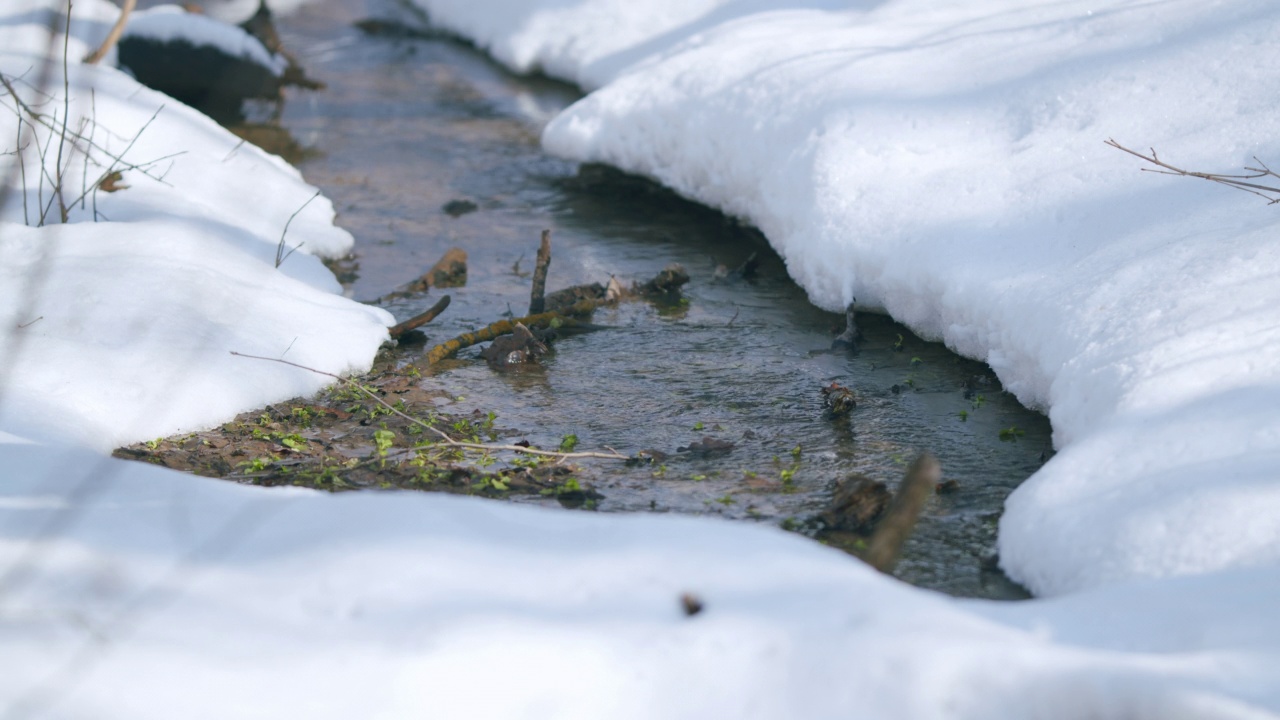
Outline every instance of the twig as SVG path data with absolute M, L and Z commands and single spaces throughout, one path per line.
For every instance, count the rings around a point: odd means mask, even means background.
M 103 58 L 116 44 L 121 36 L 126 25 L 130 14 L 136 5 L 136 0 L 124 0 L 121 14 L 103 42 L 98 48 L 83 59 L 84 64 L 98 64 Z
M 275 263 L 275 267 L 279 268 L 283 261 L 299 248 L 306 243 L 300 243 L 296 246 L 290 249 L 288 253 L 284 253 L 286 235 L 290 224 L 313 200 L 320 196 L 322 191 L 318 190 L 290 216 L 285 225 L 277 249 Z
M 541 237 L 541 242 L 536 258 L 536 263 L 532 281 L 531 300 L 529 308 L 529 316 L 540 314 L 545 310 L 545 286 L 548 269 L 551 260 L 550 229 L 543 229 Z
M 1184 170 L 1160 160 L 1155 150 L 1151 147 L 1149 156 L 1123 146 L 1110 137 L 1105 144 L 1137 157 L 1162 169 L 1141 168 L 1143 171 L 1161 174 L 1198 178 L 1225 185 L 1262 197 L 1272 204 L 1280 203 L 1280 187 L 1269 186 L 1246 181 L 1267 177 L 1280 177 L 1272 171 L 1256 157 L 1254 159 L 1261 167 L 1256 168 L 1250 167 L 1243 168 L 1251 174 L 1235 175 Z M 1278 196 L 1274 197 L 1266 193 Z
M 279 363 L 329 377 L 357 390 L 370 398 L 392 413 L 437 435 L 445 445 L 459 448 L 490 451 L 509 451 L 524 454 L 557 458 L 558 461 L 580 458 L 596 458 L 626 460 L 630 458 L 615 451 L 611 453 L 587 452 L 556 452 L 510 444 L 487 444 L 458 441 L 431 425 L 402 411 L 378 397 L 375 393 L 359 383 L 339 375 L 278 358 L 251 355 L 230 350 L 231 355 L 241 357 Z
M 24 329 L 30 326 L 43 319 L 43 316 L 38 316 L 38 317 L 26 323 L 20 324 L 16 327 L 19 329 Z
M 449 306 L 451 299 L 450 295 L 445 295 L 427 311 L 394 326 L 389 329 L 389 335 L 394 339 L 431 321 L 440 314 Z
M 887 573 L 891 571 L 905 543 L 914 527 L 920 512 L 929 495 L 933 492 L 941 478 L 941 469 L 937 459 L 925 452 L 917 458 L 908 469 L 903 482 L 869 541 L 867 550 L 863 555 L 864 560 L 879 571 Z

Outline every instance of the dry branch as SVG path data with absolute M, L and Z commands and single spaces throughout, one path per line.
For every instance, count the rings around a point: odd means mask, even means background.
M 124 0 L 121 14 L 103 42 L 98 48 L 83 59 L 85 64 L 97 64 L 116 44 L 120 38 L 127 23 L 129 16 L 136 4 L 136 0 Z
M 1267 200 L 1269 204 L 1280 203 L 1280 187 L 1276 187 L 1249 182 L 1264 177 L 1273 177 L 1280 178 L 1255 156 L 1254 160 L 1260 167 L 1244 167 L 1248 174 L 1233 174 L 1210 173 L 1186 170 L 1172 165 L 1161 160 L 1154 148 L 1150 148 L 1150 155 L 1146 155 L 1121 145 L 1110 137 L 1105 144 L 1139 158 L 1158 167 L 1160 169 L 1142 168 L 1143 171 L 1169 175 L 1198 178 L 1221 184 L 1254 194 Z
M 546 312 L 514 319 L 498 321 L 471 333 L 466 333 L 434 347 L 427 353 L 427 365 L 434 364 L 452 355 L 461 349 L 492 340 L 500 336 L 514 332 L 515 326 L 521 323 L 528 327 L 545 327 L 558 318 L 561 322 L 569 323 L 574 322 L 570 316 L 587 314 L 606 302 L 593 300 L 582 300 L 566 310 L 555 312 Z
M 389 329 L 389 335 L 394 339 L 431 321 L 440 314 L 449 306 L 451 299 L 450 295 L 445 295 L 427 311 L 394 326 Z

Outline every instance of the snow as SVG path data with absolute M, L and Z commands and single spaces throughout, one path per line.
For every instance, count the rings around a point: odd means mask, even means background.
M 1229 574 L 1172 580 L 1184 603 L 1161 602 L 1167 587 L 1143 585 L 1107 594 L 1013 604 L 959 602 L 893 582 L 840 553 L 781 531 L 705 519 L 568 513 L 461 498 L 398 493 L 329 494 L 237 486 L 74 452 L 55 456 L 37 445 L 6 451 L 11 470 L 0 499 L 6 567 L 69 498 L 77 521 L 56 539 L 39 543 L 38 569 L 13 585 L 3 604 L 5 683 L 21 709 L 48 710 L 56 717 L 323 717 L 554 718 L 833 717 L 1262 718 L 1280 702 L 1280 643 L 1270 601 L 1280 582 Z M 685 618 L 677 598 L 686 591 L 699 595 L 706 610 Z M 1217 610 L 1206 622 L 1197 608 Z
M 230 56 L 243 58 L 267 69 L 277 76 L 281 76 L 288 65 L 288 60 L 281 55 L 271 53 L 260 41 L 236 25 L 230 24 L 199 14 L 188 13 L 181 7 L 174 5 L 164 5 L 135 13 L 131 16 L 122 37 L 144 38 L 163 43 L 183 41 L 197 47 L 206 46 L 219 49 Z
M 14 186 L 0 219 L 0 356 L 4 373 L 0 431 L 34 440 L 81 444 L 107 451 L 122 444 L 208 427 L 266 403 L 316 392 L 326 378 L 278 364 L 234 357 L 231 351 L 286 359 L 333 373 L 367 369 L 392 317 L 339 296 L 340 286 L 318 258 L 346 255 L 353 243 L 351 235 L 333 225 L 334 208 L 284 162 L 240 141 L 202 115 L 144 88 L 113 68 L 72 65 L 69 74 L 71 127 L 94 141 L 89 153 L 69 149 L 63 183 L 70 224 L 60 224 L 50 182 L 37 180 L 39 159 L 32 147 L 21 173 L 4 173 Z M 24 102 L 61 115 L 61 102 L 46 102 L 32 85 L 43 71 L 35 52 L 0 53 L 0 73 L 15 79 Z M 45 16 L 18 13 L 0 22 L 0 47 L 46 47 Z M 121 169 L 125 189 L 110 193 L 91 189 L 112 168 Z M 95 26 L 109 27 L 113 19 L 99 5 L 76 3 Z M 18 138 L 16 114 L 0 114 L 0 137 Z M 286 223 L 285 246 L 297 249 L 276 269 L 275 258 Z M 53 177 L 57 142 L 44 162 Z M 69 51 L 69 57 L 81 57 L 93 43 Z M 50 86 L 63 86 L 56 66 Z M 12 155 L 0 169 L 12 168 Z
M 576 0 L 419 0 L 435 22 L 467 35 L 518 70 L 543 69 L 597 90 L 550 123 L 543 141 L 553 152 L 637 171 L 759 225 L 817 304 L 837 310 L 852 297 L 993 366 L 1020 400 L 1048 410 L 1060 452 L 1010 498 L 1001 529 L 1001 562 L 1044 598 L 1015 604 L 953 600 L 882 577 L 845 555 L 771 528 L 689 518 L 571 513 L 403 492 L 330 494 L 239 486 L 102 457 L 116 444 L 212 425 L 239 411 L 319 389 L 322 377 L 229 352 L 277 356 L 337 373 L 366 369 L 391 317 L 342 298 L 318 258 L 346 253 L 352 238 L 332 225 L 334 209 L 286 165 L 112 69 L 74 63 L 99 41 L 117 12 L 103 0 L 80 0 L 69 44 L 71 109 L 102 147 L 67 169 L 64 187 L 87 188 L 123 153 L 125 191 L 89 194 L 64 223 L 27 226 L 50 196 L 31 180 L 0 214 L 0 651 L 0 704 L 14 717 L 469 717 L 1263 718 L 1280 716 L 1280 564 L 1280 441 L 1275 220 L 1257 197 L 1137 171 L 1138 161 L 1101 144 L 1108 135 L 1191 167 L 1228 168 L 1280 155 L 1275 115 L 1280 11 L 1269 2 L 975 1 L 948 8 L 920 0 L 838 3 Z M 56 0 L 25 0 L 0 12 L 0 72 L 34 83 L 50 45 L 46 19 Z M 303 204 L 285 239 L 299 250 L 274 268 L 283 225 Z M 707 609 L 685 618 L 677 599 L 696 592 Z M 0 138 L 18 137 L 15 116 L 0 112 Z

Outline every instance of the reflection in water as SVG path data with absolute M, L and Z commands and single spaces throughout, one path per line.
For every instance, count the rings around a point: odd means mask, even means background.
M 668 304 L 631 303 L 597 311 L 593 321 L 609 329 L 562 338 L 540 370 L 495 374 L 472 348 L 439 365 L 425 381 L 448 391 L 450 412 L 496 411 L 499 424 L 546 448 L 576 434 L 580 449 L 652 450 L 661 459 L 648 466 L 591 465 L 586 476 L 605 496 L 599 510 L 671 511 L 788 525 L 816 516 L 830 501 L 835 480 L 857 472 L 895 487 L 911 457 L 926 447 L 938 457 L 954 491 L 932 498 L 896 574 L 910 581 L 960 595 L 1019 597 L 1023 594 L 988 563 L 1003 498 L 1042 463 L 1050 445 L 1048 422 L 1004 394 L 988 368 L 918 339 L 885 317 L 860 317 L 865 338 L 857 355 L 826 350 L 845 318 L 815 309 L 758 232 L 642 179 L 550 158 L 539 151 L 538 132 L 547 118 L 579 97 L 574 89 L 545 79 L 513 77 L 464 44 L 409 32 L 362 32 L 352 24 L 368 13 L 383 17 L 405 12 L 398 3 L 358 9 L 334 2 L 305 8 L 284 23 L 284 41 L 328 90 L 291 94 L 280 120 L 282 132 L 319 151 L 309 155 L 286 143 L 308 180 L 325 190 L 358 243 L 348 290 L 354 297 L 375 298 L 418 276 L 452 246 L 464 247 L 470 257 L 468 285 L 451 291 L 450 310 L 425 329 L 435 343 L 525 309 L 540 230 L 553 229 L 554 251 L 548 290 L 617 277 L 626 281 L 649 278 L 670 262 L 680 262 L 693 277 L 682 299 Z M 859 404 L 847 420 L 826 419 L 819 390 L 834 381 L 855 389 Z M 712 457 L 676 451 L 706 436 L 735 443 L 727 455 Z M 437 301 L 435 292 L 393 301 L 387 307 L 403 320 Z M 761 260 L 751 279 L 724 277 L 716 267 L 737 268 L 754 252 Z

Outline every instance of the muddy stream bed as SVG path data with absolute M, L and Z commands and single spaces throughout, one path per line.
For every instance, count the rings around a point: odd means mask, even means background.
M 447 292 L 453 303 L 425 328 L 428 344 L 399 348 L 380 357 L 381 384 L 403 407 L 486 441 L 526 441 L 553 450 L 574 435 L 577 450 L 655 451 L 644 464 L 592 458 L 541 470 L 537 486 L 523 489 L 464 475 L 452 483 L 419 471 L 420 483 L 378 481 L 386 462 L 327 469 L 328 487 L 415 487 L 477 493 L 524 502 L 608 512 L 671 512 L 777 525 L 815 535 L 812 519 L 831 504 L 835 480 L 858 473 L 896 488 L 910 459 L 924 449 L 939 458 L 947 485 L 929 501 L 894 573 L 906 581 L 959 596 L 1018 598 L 1026 593 L 1003 576 L 992 561 L 998 516 L 1008 493 L 1041 466 L 1051 451 L 1049 422 L 1005 394 L 990 369 L 918 338 L 884 316 L 858 315 L 864 339 L 855 354 L 828 349 L 845 318 L 813 307 L 757 231 L 643 180 L 601 167 L 583 167 L 542 154 L 537 140 L 542 124 L 581 93 L 554 80 L 513 76 L 464 43 L 391 25 L 364 32 L 354 24 L 371 16 L 423 28 L 421 16 L 389 0 L 364 3 L 321 2 L 279 20 L 282 40 L 326 90 L 290 92 L 278 121 L 238 128 L 243 135 L 284 155 L 335 203 L 339 223 L 357 237 L 354 257 L 335 266 L 351 297 L 375 299 L 416 278 L 454 246 L 469 254 L 466 286 L 406 295 L 384 305 L 401 320 L 424 311 Z M 552 230 L 553 252 L 547 290 L 593 282 L 646 280 L 670 263 L 681 263 L 691 278 L 680 295 L 657 302 L 636 301 L 596 310 L 590 321 L 606 329 L 560 337 L 538 367 L 496 373 L 473 346 L 436 365 L 405 370 L 432 345 L 528 309 L 533 262 L 543 228 Z M 396 448 L 424 438 L 345 387 L 318 399 L 302 399 L 252 413 L 197 439 L 203 447 L 256 442 L 279 446 L 236 451 L 243 461 L 177 462 L 193 436 L 134 446 L 121 454 L 249 482 L 288 483 L 290 442 L 321 443 L 352 432 L 342 424 L 360 423 L 369 439 L 385 422 L 387 442 Z M 845 419 L 827 418 L 820 390 L 834 381 L 855 391 L 858 405 Z M 472 453 L 452 460 L 488 472 L 534 464 L 507 453 L 484 457 Z M 678 452 L 705 437 L 734 443 L 727 453 Z M 739 267 L 755 252 L 760 264 L 747 279 L 718 269 Z M 859 539 L 838 534 L 820 538 L 836 546 L 855 547 Z M 566 503 L 564 488 L 590 488 Z M 376 440 L 364 442 L 365 459 L 377 453 Z

